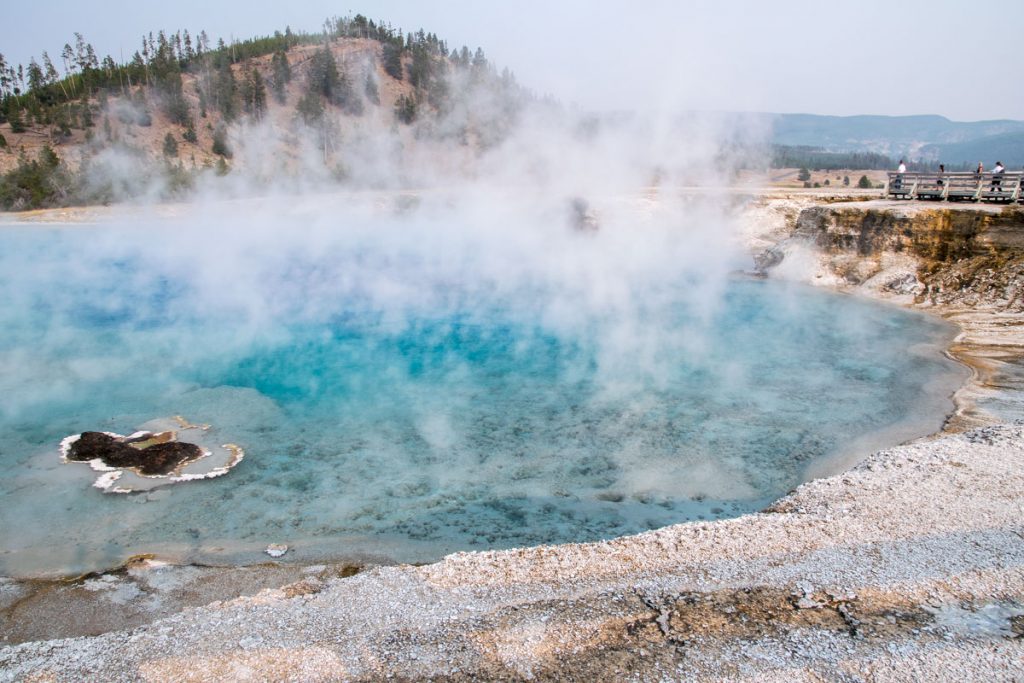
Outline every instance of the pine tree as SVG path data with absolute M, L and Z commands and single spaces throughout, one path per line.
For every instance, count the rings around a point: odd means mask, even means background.
M 437 111 L 441 113 L 446 113 L 450 110 L 451 100 L 451 95 L 449 83 L 446 78 L 435 78 L 431 80 L 427 93 L 427 102 Z
M 430 82 L 432 76 L 433 64 L 432 60 L 426 46 L 419 44 L 413 49 L 413 56 L 412 61 L 408 69 L 408 75 L 409 81 L 415 88 L 422 89 L 426 89 Z
M 866 175 L 862 175 L 857 184 L 857 187 L 863 189 L 871 189 L 873 186 L 870 180 Z
M 59 84 L 61 90 L 65 99 L 69 99 L 70 96 L 64 85 L 64 82 L 60 80 L 58 73 L 51 60 L 47 52 L 44 50 L 42 54 L 44 70 L 44 85 L 50 85 Z
M 322 49 L 316 52 L 310 61 L 310 65 L 307 74 L 307 92 L 323 97 L 327 102 L 339 106 L 349 114 L 358 115 L 363 114 L 363 106 L 360 96 L 354 91 L 346 74 L 338 69 L 336 62 L 328 46 L 324 45 Z
M 163 147 L 163 153 L 165 157 L 178 157 L 178 143 L 169 131 L 164 138 Z
M 158 93 L 158 101 L 163 112 L 171 122 L 180 125 L 185 125 L 191 117 L 190 109 L 187 101 L 184 96 L 181 75 L 176 61 L 154 67 L 154 87 Z
M 226 137 L 226 132 L 223 126 L 219 126 L 213 131 L 212 152 L 223 158 L 232 158 L 232 152 L 227 144 Z
M 475 52 L 472 59 L 471 66 L 474 72 L 481 72 L 486 69 L 488 63 L 482 48 L 478 47 Z
M 312 91 L 307 91 L 299 101 L 296 107 L 296 111 L 307 125 L 314 125 L 322 120 L 324 113 L 322 99 L 318 94 Z
M 143 127 L 148 127 L 152 125 L 152 119 L 148 107 L 147 100 L 141 86 L 135 93 L 133 97 L 133 101 L 136 109 L 133 123 Z
M 236 100 L 238 92 L 238 87 L 229 60 L 223 59 L 220 67 L 217 72 L 214 86 L 216 107 L 221 113 L 225 120 L 231 121 L 237 114 L 237 105 Z
M 271 62 L 272 70 L 272 88 L 274 96 L 279 104 L 284 104 L 286 101 L 286 88 L 292 77 L 291 71 L 287 56 L 284 50 L 278 50 L 273 54 Z
M 198 141 L 197 135 L 193 124 L 190 119 L 187 124 L 186 129 L 183 134 L 183 138 L 184 140 L 193 144 L 196 144 Z
M 81 119 L 81 126 L 83 130 L 91 128 L 95 125 L 93 120 L 91 107 L 88 100 L 87 96 L 83 94 L 83 100 L 80 105 Z
M 395 79 L 401 81 L 403 78 L 402 54 L 403 50 L 401 44 L 393 41 L 389 41 L 383 45 L 383 65 L 386 73 Z
M 266 110 L 267 101 L 266 94 L 266 89 L 262 77 L 258 71 L 254 70 L 252 74 L 253 102 L 254 113 L 261 119 Z
M 376 105 L 380 105 L 379 89 L 375 75 L 371 72 L 366 75 L 364 90 L 366 97 L 369 101 Z
M 42 69 L 33 57 L 30 61 L 27 71 L 28 84 L 31 91 L 40 91 L 45 84 L 44 74 Z
M 416 119 L 417 113 L 417 105 L 414 98 L 402 94 L 396 101 L 394 109 L 396 118 L 403 123 L 410 124 Z
M 200 118 L 207 118 L 207 87 L 205 87 L 200 83 L 208 81 L 197 81 L 195 84 L 195 88 L 197 93 L 199 102 Z
M 258 120 L 262 118 L 266 108 L 266 91 L 263 80 L 258 70 L 247 66 L 241 88 L 242 99 L 245 112 L 253 116 Z
M 318 50 L 311 59 L 307 75 L 307 91 L 315 93 L 325 98 L 328 102 L 337 103 L 339 92 L 340 77 L 336 62 L 328 46 L 324 45 L 322 49 Z
M 10 93 L 13 77 L 13 69 L 8 66 L 3 54 L 0 54 L 0 100 L 1 100 Z

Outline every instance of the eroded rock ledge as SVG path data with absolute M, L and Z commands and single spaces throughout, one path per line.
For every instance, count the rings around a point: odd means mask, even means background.
M 867 285 L 892 294 L 911 294 L 914 304 L 988 306 L 1017 311 L 1024 311 L 1024 209 L 989 207 L 934 208 L 918 203 L 908 207 L 871 208 L 870 202 L 806 207 L 800 211 L 789 234 L 777 244 L 754 256 L 758 264 L 765 271 L 781 266 L 794 249 L 811 247 L 820 259 L 818 267 L 836 279 L 826 284 L 854 286 Z
M 1013 206 L 958 205 L 941 207 L 921 202 L 856 202 L 819 205 L 797 205 L 767 198 L 760 213 L 751 214 L 755 265 L 769 277 L 797 280 L 890 301 L 936 313 L 959 325 L 961 332 L 949 352 L 974 371 L 974 378 L 955 395 L 956 411 L 947 422 L 946 429 L 956 431 L 983 425 L 1024 419 L 1024 289 L 1024 209 Z

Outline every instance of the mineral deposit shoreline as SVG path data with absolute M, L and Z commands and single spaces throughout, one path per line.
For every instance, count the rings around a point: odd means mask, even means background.
M 956 408 L 939 435 L 876 452 L 844 473 L 806 483 L 762 512 L 722 521 L 685 523 L 608 542 L 454 554 L 430 565 L 356 568 L 327 565 L 208 569 L 140 561 L 127 568 L 62 584 L 0 581 L 0 607 L 5 641 L 34 641 L 0 647 L 0 680 L 379 680 L 383 678 L 463 680 L 680 680 L 789 681 L 1017 680 L 1024 667 L 1024 427 L 999 423 L 1016 402 L 1015 368 L 1024 348 L 1021 314 L 985 305 L 920 305 L 912 296 L 870 282 L 833 281 L 819 260 L 806 274 L 823 286 L 865 294 L 941 315 L 962 329 L 949 352 L 972 368 L 972 377 L 955 395 Z M 49 635 L 67 639 L 44 641 L 49 615 L 76 605 L 82 629 Z M 894 258 L 879 273 L 895 278 L 906 264 Z M 781 234 L 756 238 L 780 242 Z

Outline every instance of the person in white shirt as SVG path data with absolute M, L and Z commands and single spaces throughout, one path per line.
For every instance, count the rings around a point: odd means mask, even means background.
M 1001 161 L 997 161 L 992 171 L 993 175 L 990 191 L 994 191 L 1001 190 L 1002 175 L 1006 168 L 1002 165 Z
M 900 159 L 897 171 L 897 174 L 894 185 L 897 190 L 901 189 L 902 187 L 904 175 L 907 169 L 903 159 Z

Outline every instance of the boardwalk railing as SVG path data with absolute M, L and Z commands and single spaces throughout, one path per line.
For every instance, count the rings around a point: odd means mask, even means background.
M 1024 172 L 984 173 L 945 173 L 889 172 L 886 194 L 889 198 L 904 199 L 966 201 L 1024 202 Z

